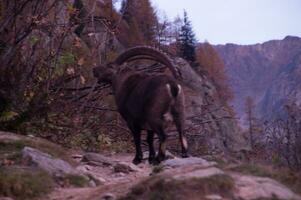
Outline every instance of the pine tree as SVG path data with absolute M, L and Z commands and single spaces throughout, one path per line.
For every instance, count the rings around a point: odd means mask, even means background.
M 195 62 L 196 58 L 195 53 L 195 49 L 196 41 L 194 32 L 193 32 L 191 23 L 188 18 L 187 12 L 185 10 L 184 13 L 184 19 L 183 24 L 181 28 L 178 40 L 179 55 L 188 61 L 193 62 Z

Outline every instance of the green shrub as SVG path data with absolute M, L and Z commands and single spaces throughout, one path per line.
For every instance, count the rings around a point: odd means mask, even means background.
M 67 174 L 64 178 L 65 185 L 69 186 L 70 185 L 77 187 L 84 187 L 88 185 L 88 179 L 82 176 L 74 174 Z

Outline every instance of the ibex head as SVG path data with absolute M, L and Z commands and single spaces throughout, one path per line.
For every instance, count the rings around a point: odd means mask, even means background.
M 101 65 L 97 67 L 93 68 L 93 75 L 98 79 L 98 83 L 105 83 L 112 84 L 112 82 L 114 74 L 116 74 L 116 70 L 113 66 L 109 64 L 110 65 Z

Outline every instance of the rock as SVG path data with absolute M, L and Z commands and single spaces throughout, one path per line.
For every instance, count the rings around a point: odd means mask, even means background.
M 116 198 L 116 196 L 114 194 L 110 193 L 105 193 L 105 194 L 101 196 L 100 200 L 115 200 Z
M 92 170 L 92 166 L 88 165 L 80 165 L 76 167 L 76 170 L 82 173 L 86 173 Z
M 14 200 L 12 198 L 8 197 L 0 197 L 0 200 Z
M 231 119 L 231 110 L 223 106 L 221 99 L 217 98 L 218 90 L 219 90 L 205 72 L 198 73 L 190 66 L 188 62 L 181 58 L 174 58 L 173 63 L 181 73 L 182 80 L 181 81 L 187 90 L 185 92 L 185 98 L 186 122 L 187 129 L 191 127 L 191 128 L 195 130 L 191 130 L 189 134 L 194 135 L 197 135 L 188 139 L 189 149 L 191 153 L 199 153 L 199 145 L 205 143 L 207 150 L 211 152 L 215 151 L 219 153 L 229 151 L 227 150 L 237 151 L 246 146 L 247 142 L 244 138 L 242 133 L 238 130 L 237 123 L 234 119 Z M 198 127 L 203 121 L 210 121 L 210 123 L 204 125 L 206 133 L 201 135 L 199 129 L 192 128 L 193 127 Z
M 46 171 L 50 174 L 54 176 L 62 176 L 65 174 L 71 174 L 75 172 L 74 168 L 68 163 L 67 162 L 60 159 L 53 158 L 52 156 L 46 153 L 40 151 L 36 149 L 29 147 L 24 147 L 22 151 L 22 159 L 27 163 L 31 165 L 34 165 Z
M 27 137 L 31 138 L 35 138 L 35 136 L 31 134 L 28 134 Z
M 91 179 L 92 179 L 97 186 L 100 185 L 102 185 L 106 183 L 106 180 L 98 175 L 93 173 L 87 173 L 86 175 Z
M 136 172 L 141 171 L 138 167 L 131 163 L 121 162 L 116 163 L 113 167 L 115 173 L 116 171 L 117 173 L 120 172 L 128 174 L 128 173 L 132 172 Z
M 78 162 L 79 162 L 83 159 L 83 155 L 77 154 L 71 156 L 72 158 L 73 159 Z
M 219 195 L 214 194 L 212 195 L 207 195 L 204 197 L 208 200 L 222 200 L 223 198 Z
M 212 167 L 204 169 L 199 169 L 191 172 L 180 174 L 177 175 L 172 178 L 178 179 L 182 179 L 181 180 L 185 179 L 198 178 L 204 178 L 216 175 L 220 175 L 225 173 L 221 170 L 215 167 Z
M 173 159 L 178 157 L 176 156 L 170 152 L 171 151 L 166 150 L 166 158 L 169 159 Z M 148 158 L 149 156 L 149 151 L 145 151 L 144 153 L 143 151 L 143 158 Z M 157 151 L 156 154 L 158 153 Z
M 177 167 L 184 167 L 193 165 L 197 165 L 201 167 L 210 167 L 216 165 L 216 163 L 214 162 L 210 162 L 205 160 L 201 158 L 194 157 L 191 157 L 187 158 L 180 158 L 170 159 L 163 162 L 163 166 L 166 167 L 176 168 Z
M 3 141 L 12 141 L 10 140 L 14 141 L 22 139 L 21 136 L 11 133 L 7 132 L 0 131 L 0 140 Z
M 301 200 L 301 197 L 295 194 L 289 189 L 287 187 L 272 179 L 264 177 L 259 177 L 243 175 L 233 174 L 231 175 L 235 180 L 235 185 L 237 189 L 237 191 L 235 194 L 238 199 L 249 200 L 266 198 L 267 199 L 276 197 L 280 199 Z
M 114 164 L 114 162 L 109 159 L 111 158 L 108 158 L 99 154 L 95 153 L 85 153 L 83 157 L 82 162 L 88 162 L 88 164 L 99 166 L 110 166 Z
M 88 183 L 88 186 L 91 187 L 96 187 L 97 186 L 95 182 L 92 180 L 91 179 Z
M 115 174 L 114 173 L 113 177 L 119 178 L 127 176 L 126 175 L 126 174 L 122 172 L 119 172 Z

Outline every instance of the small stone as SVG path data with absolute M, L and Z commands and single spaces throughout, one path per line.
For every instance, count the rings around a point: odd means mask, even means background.
M 106 193 L 102 196 L 101 196 L 100 200 L 115 200 L 116 198 L 117 197 L 113 194 L 111 193 Z
M 219 195 L 214 194 L 212 195 L 207 195 L 204 197 L 208 200 L 222 200 L 223 198 Z
M 106 180 L 103 178 L 97 175 L 92 173 L 87 173 L 89 174 L 86 174 L 89 178 L 93 180 L 97 186 L 100 185 L 102 185 L 106 183 Z
M 132 172 L 136 172 L 141 171 L 141 169 L 133 164 L 131 163 L 121 162 L 116 163 L 113 167 L 114 171 L 115 172 L 120 172 L 128 174 L 128 173 Z
M 87 172 L 92 170 L 93 169 L 92 166 L 88 165 L 80 165 L 76 167 L 76 170 L 82 173 L 87 173 Z
M 111 161 L 110 158 L 108 158 L 99 154 L 95 153 L 86 153 L 83 157 L 82 161 L 84 162 L 88 162 L 90 164 L 98 166 L 110 166 L 114 164 L 115 163 Z
M 88 183 L 88 186 L 91 187 L 96 187 L 97 186 L 95 182 L 92 180 L 91 179 Z
M 71 157 L 76 160 L 79 161 L 81 161 L 83 159 L 83 155 L 77 154 L 73 155 Z
M 34 138 L 35 138 L 35 136 L 31 134 L 30 134 L 28 135 L 27 136 L 27 137 Z
M 126 176 L 126 174 L 121 172 L 117 173 L 113 176 L 116 177 L 122 177 Z

